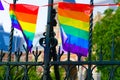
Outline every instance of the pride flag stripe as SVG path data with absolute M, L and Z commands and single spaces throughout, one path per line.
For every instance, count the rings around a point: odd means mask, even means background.
M 36 23 L 37 16 L 32 14 L 29 14 L 29 15 L 25 13 L 17 12 L 14 13 L 18 15 L 20 15 L 16 17 L 20 19 L 18 20 L 21 20 L 25 22 Z M 11 15 L 13 11 L 10 11 L 10 13 Z
M 29 49 L 33 48 L 32 47 L 32 45 L 31 45 L 33 41 L 34 40 L 30 40 L 25 37 L 26 42 Z
M 19 22 L 21 25 L 22 29 L 30 32 L 34 33 L 36 29 L 36 24 L 26 22 L 22 21 L 19 20 Z
M 75 0 L 62 0 L 65 2 L 70 2 L 75 3 Z
M 78 20 L 70 18 L 65 17 L 58 15 L 59 22 L 65 25 L 72 26 L 76 28 L 81 29 L 87 31 L 89 31 L 89 23 Z
M 67 2 L 65 3 L 65 2 L 60 2 L 58 6 L 59 8 L 61 8 L 61 9 L 70 10 L 72 11 L 82 12 L 85 13 L 85 14 L 90 15 L 92 10 L 93 6 L 90 7 L 90 5 L 89 4 L 75 4 L 75 3 L 67 3 Z M 89 9 L 89 11 L 85 11 Z M 91 7 L 92 7 L 92 8 Z
M 34 37 L 34 33 L 30 33 L 30 32 L 23 30 L 25 31 L 23 31 L 26 36 L 27 34 L 27 38 L 30 38 L 28 39 L 32 41 Z
M 89 32 L 75 28 L 70 26 L 64 25 L 61 24 L 61 26 L 64 30 L 66 34 L 70 34 L 77 37 L 82 38 L 86 40 L 88 40 L 89 36 L 88 38 Z
M 39 7 L 34 5 L 22 4 L 18 4 L 16 5 L 15 6 L 15 12 L 20 12 L 24 13 L 32 14 L 36 15 L 38 12 Z M 14 4 L 10 4 L 11 8 L 10 6 L 10 10 L 14 10 L 13 9 Z M 17 8 L 17 9 L 16 10 L 16 8 Z M 31 12 L 32 12 L 33 13 L 31 13 Z
M 82 45 L 82 47 L 87 49 L 88 47 L 88 40 L 87 40 L 73 36 L 69 34 L 65 34 L 70 38 L 68 39 L 67 39 L 65 43 L 74 44 L 77 46 L 81 47 Z
M 86 22 L 89 22 L 89 16 L 82 12 L 78 12 L 69 10 L 66 10 L 59 8 L 58 7 L 59 15 L 64 17 L 68 17 L 79 20 Z M 69 14 L 69 15 L 68 16 L 68 14 Z
M 14 19 L 14 21 L 12 21 L 12 27 L 13 25 L 15 29 L 16 27 L 19 31 L 20 29 L 21 31 L 20 24 L 18 24 L 19 22 L 18 21 Z
M 1 0 L 0 1 L 0 10 L 4 10 L 4 8 L 1 2 Z
M 83 56 L 87 56 L 88 50 L 88 49 L 74 45 L 75 44 L 70 44 L 67 43 L 63 44 L 63 47 L 64 49 L 73 53 L 76 54 L 76 52 L 79 52 L 77 54 Z

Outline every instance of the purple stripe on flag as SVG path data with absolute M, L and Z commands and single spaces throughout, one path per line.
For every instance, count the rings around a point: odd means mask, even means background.
M 65 51 L 69 51 L 78 55 L 87 57 L 88 51 L 88 49 L 80 47 L 75 45 L 65 43 L 63 44 L 63 48 Z
M 14 19 L 15 18 L 10 19 L 12 20 L 12 27 L 16 28 L 17 29 L 22 31 L 21 27 L 17 19 L 16 21 L 16 18 Z
M 3 6 L 0 0 L 0 10 L 4 10 Z
M 13 27 L 19 30 L 23 30 L 20 28 L 20 25 L 13 23 L 12 22 L 12 27 Z

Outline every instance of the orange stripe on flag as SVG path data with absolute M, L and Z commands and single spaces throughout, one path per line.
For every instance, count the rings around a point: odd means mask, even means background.
M 36 24 L 37 15 L 29 14 L 19 12 L 15 12 L 16 15 L 18 20 L 20 20 L 26 22 L 35 23 Z
M 66 17 L 75 19 L 80 20 L 85 22 L 89 22 L 89 15 L 86 14 L 82 12 L 79 12 L 67 10 L 58 8 L 58 11 L 59 15 Z

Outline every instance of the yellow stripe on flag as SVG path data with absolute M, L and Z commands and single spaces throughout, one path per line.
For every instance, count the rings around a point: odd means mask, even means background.
M 89 31 L 89 22 L 84 22 L 82 21 L 69 18 L 58 15 L 58 18 L 61 24 L 62 24 L 74 27 L 82 30 Z
M 30 32 L 35 33 L 36 28 L 36 24 L 25 22 L 19 20 L 20 26 L 21 24 L 22 30 L 24 30 Z

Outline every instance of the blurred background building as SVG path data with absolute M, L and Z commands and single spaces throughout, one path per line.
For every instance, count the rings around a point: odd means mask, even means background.
M 7 51 L 9 50 L 9 41 L 10 39 L 9 40 L 10 34 L 10 33 L 4 31 L 3 27 L 4 26 L 0 25 L 0 50 Z M 13 36 L 13 41 L 12 48 L 12 52 L 14 52 L 18 50 L 19 48 L 22 52 L 23 51 L 23 47 L 22 47 L 24 42 L 23 38 L 18 36 Z

